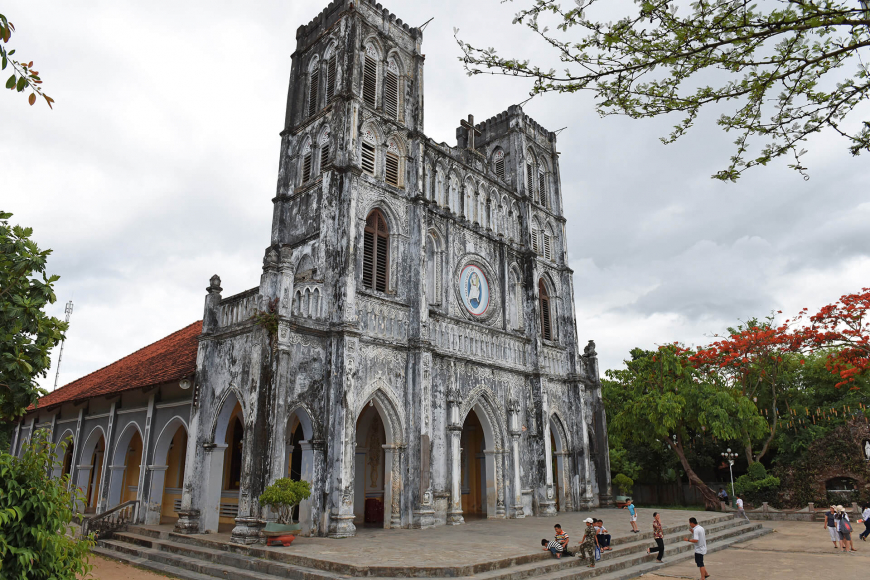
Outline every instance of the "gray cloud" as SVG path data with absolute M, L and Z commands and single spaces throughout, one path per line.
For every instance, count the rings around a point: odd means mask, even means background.
M 3 7 L 18 29 L 13 41 L 19 54 L 35 61 L 56 104 L 54 112 L 7 92 L 0 99 L 5 136 L 0 145 L 4 176 L 0 203 L 19 223 L 32 225 L 40 245 L 55 249 L 48 268 L 61 276 L 55 314 L 70 297 L 76 302 L 60 383 L 66 383 L 200 318 L 207 278 L 219 272 L 227 295 L 256 286 L 269 233 L 290 62 L 297 27 L 313 18 L 327 2 L 263 2 L 242 6 L 231 2 L 59 4 L 45 0 L 14 0 Z M 751 173 L 734 186 L 713 181 L 708 177 L 727 162 L 733 137 L 717 131 L 715 110 L 703 115 L 687 138 L 667 147 L 658 141 L 676 120 L 633 121 L 617 117 L 598 118 L 589 95 L 538 97 L 524 106 L 527 113 L 551 130 L 567 127 L 559 136 L 564 198 L 580 340 L 596 339 L 603 369 L 618 366 L 630 348 L 678 340 L 697 344 L 741 318 L 820 305 L 867 284 L 870 177 L 860 159 L 850 159 L 840 141 L 824 134 L 809 142 L 812 180 L 805 182 L 781 162 Z M 438 3 L 394 3 L 388 7 L 414 26 L 436 17 L 426 30 L 426 133 L 434 139 L 453 143 L 457 121 L 470 113 L 483 120 L 528 97 L 528 83 L 486 75 L 469 79 L 461 70 L 452 28 L 477 45 L 522 50 L 528 58 L 547 56 L 546 48 L 510 21 L 517 7 L 494 0 L 445 0 Z

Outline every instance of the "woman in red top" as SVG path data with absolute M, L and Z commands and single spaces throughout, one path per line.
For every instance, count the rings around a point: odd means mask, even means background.
M 652 526 L 653 526 L 654 538 L 657 546 L 653 548 L 647 548 L 647 553 L 650 554 L 656 552 L 658 553 L 656 563 L 662 563 L 662 559 L 664 552 L 663 531 L 659 516 L 657 512 L 653 512 L 653 516 L 654 520 Z

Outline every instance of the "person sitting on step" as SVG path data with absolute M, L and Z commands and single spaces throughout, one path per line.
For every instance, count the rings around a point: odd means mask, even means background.
M 563 530 L 560 524 L 556 524 L 554 527 L 555 531 L 555 541 L 559 542 L 563 547 L 563 553 L 567 556 L 573 556 L 574 554 L 569 551 L 568 547 L 569 541 L 569 537 L 567 533 Z
M 597 532 L 597 538 L 601 551 L 608 551 L 613 549 L 610 547 L 611 537 L 604 525 L 602 519 L 596 519 L 594 526 Z
M 544 551 L 550 551 L 553 556 L 557 558 L 561 558 L 563 550 L 562 544 L 554 540 L 548 542 L 545 538 L 540 541 Z

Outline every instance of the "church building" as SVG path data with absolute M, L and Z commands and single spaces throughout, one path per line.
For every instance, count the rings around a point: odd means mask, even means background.
M 607 432 L 595 345 L 578 343 L 556 136 L 514 106 L 480 123 L 462 120 L 456 130 L 456 146 L 435 142 L 424 134 L 423 34 L 371 0 L 334 0 L 313 20 L 296 31 L 271 230 L 259 285 L 233 296 L 222 296 L 221 279 L 213 275 L 207 288 L 203 320 L 44 397 L 13 430 L 13 453 L 38 429 L 50 429 L 55 445 L 69 439 L 56 474 L 68 473 L 87 496 L 86 511 L 101 512 L 127 501 L 138 501 L 138 520 L 145 524 L 174 523 L 177 532 L 198 533 L 232 530 L 232 542 L 255 543 L 272 513 L 257 502 L 265 487 L 282 476 L 310 481 L 312 494 L 297 510 L 304 534 L 348 538 L 361 525 L 411 529 L 463 524 L 469 518 L 524 518 L 611 504 Z

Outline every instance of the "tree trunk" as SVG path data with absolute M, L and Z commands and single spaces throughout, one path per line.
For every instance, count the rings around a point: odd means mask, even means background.
M 720 501 L 715 492 L 706 485 L 694 471 L 690 466 L 688 462 L 681 444 L 681 440 L 678 435 L 678 442 L 673 442 L 668 439 L 668 444 L 678 456 L 691 485 L 697 487 L 700 491 L 704 499 L 706 509 L 712 511 L 718 511 L 720 507 Z

